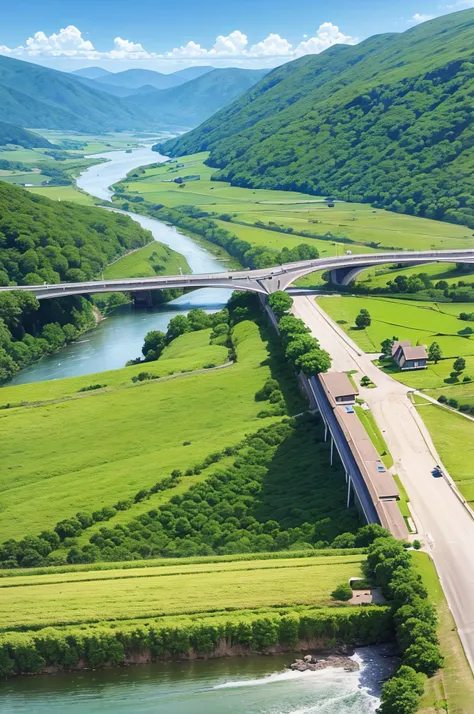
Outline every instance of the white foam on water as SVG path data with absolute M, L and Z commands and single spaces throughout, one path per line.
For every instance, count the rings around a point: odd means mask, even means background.
M 273 674 L 257 679 L 251 679 L 232 682 L 227 682 L 214 686 L 213 689 L 235 688 L 239 687 L 262 686 L 260 685 L 272 684 L 283 681 L 293 680 L 316 675 L 322 673 L 322 671 L 318 672 L 313 672 L 309 671 L 301 672 L 290 670 Z

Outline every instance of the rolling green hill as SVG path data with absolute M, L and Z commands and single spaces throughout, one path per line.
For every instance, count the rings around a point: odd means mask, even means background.
M 167 142 L 161 150 L 174 156 L 210 150 L 209 164 L 221 169 L 215 177 L 242 186 L 294 190 L 323 195 L 332 194 L 352 200 L 369 202 L 395 210 L 474 226 L 474 147 L 472 93 L 474 89 L 474 9 L 439 17 L 402 33 L 375 36 L 355 46 L 335 46 L 317 56 L 307 56 L 276 69 L 238 100 L 180 139 Z
M 90 133 L 107 130 L 136 129 L 149 129 L 157 123 L 133 105 L 111 95 L 84 85 L 79 79 L 65 73 L 0 55 L 0 121 L 6 121 L 24 127 L 76 130 Z
M 39 284 L 92 278 L 115 258 L 134 248 L 146 245 L 152 238 L 151 234 L 127 216 L 116 214 L 94 207 L 50 200 L 4 182 L 0 182 L 0 285 Z M 38 302 L 30 292 L 1 292 L 0 297 L 0 384 L 10 378 L 23 367 L 69 342 L 84 330 L 94 324 L 91 305 L 87 300 L 76 298 Z
M 259 81 L 268 72 L 264 70 L 245 70 L 236 68 L 214 69 L 214 70 L 170 89 L 153 91 L 146 94 L 137 94 L 129 98 L 128 102 L 143 109 L 148 115 L 156 115 L 161 121 L 170 125 L 189 126 L 195 126 L 229 103 Z
M 23 147 L 28 149 L 35 148 L 53 148 L 53 145 L 46 139 L 41 136 L 10 123 L 0 122 L 0 146 L 11 144 Z

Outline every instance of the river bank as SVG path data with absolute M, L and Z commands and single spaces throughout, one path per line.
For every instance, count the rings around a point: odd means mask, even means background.
M 225 305 L 231 293 L 227 290 L 206 288 L 186 294 L 166 304 L 151 308 L 135 311 L 132 306 L 126 305 L 116 310 L 78 340 L 69 344 L 55 353 L 24 369 L 9 382 L 8 386 L 88 374 L 123 367 L 127 361 L 140 355 L 144 336 L 150 330 L 166 331 L 169 321 L 178 314 L 186 313 L 193 308 L 200 308 L 210 312 L 217 311 Z M 80 189 L 104 201 L 109 201 L 113 193 L 109 187 L 116 183 L 135 167 L 159 162 L 166 159 L 147 147 L 126 154 L 124 150 L 97 155 L 97 158 L 109 158 L 107 162 L 96 164 L 85 171 L 76 181 Z M 152 218 L 135 213 L 122 211 L 143 227 L 151 231 L 155 240 L 166 245 L 185 257 L 192 273 L 220 272 L 225 269 L 221 258 L 217 258 L 191 238 L 181 233 L 175 228 Z

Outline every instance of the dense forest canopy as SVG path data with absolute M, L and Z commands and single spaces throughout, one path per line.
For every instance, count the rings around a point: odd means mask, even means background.
M 182 138 L 166 142 L 163 151 L 174 156 L 206 150 L 211 150 L 209 164 L 221 169 L 214 177 L 241 186 L 295 190 L 322 195 L 332 194 L 353 201 L 368 201 L 395 210 L 474 226 L 474 141 L 472 94 L 474 87 L 474 9 L 436 19 L 401 34 L 375 36 L 353 47 L 337 46 L 319 55 L 305 57 L 275 70 L 237 101 Z
M 77 281 L 91 279 L 116 257 L 131 249 L 145 245 L 153 240 L 151 233 L 126 216 L 96 208 L 65 202 L 56 202 L 0 181 L 0 285 L 12 285 L 54 283 L 62 281 Z
M 131 249 L 145 245 L 152 240 L 152 235 L 129 217 L 100 209 L 64 202 L 55 202 L 0 181 L 0 285 L 13 287 L 12 291 L 0 293 L 0 383 L 7 380 L 23 367 L 38 359 L 44 354 L 54 351 L 94 324 L 91 304 L 83 298 L 69 298 L 39 303 L 32 294 L 13 290 L 16 285 L 51 283 L 92 279 L 113 259 Z

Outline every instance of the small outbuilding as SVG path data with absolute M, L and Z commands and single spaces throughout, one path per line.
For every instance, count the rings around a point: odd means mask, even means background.
M 345 372 L 327 372 L 319 375 L 320 381 L 332 407 L 350 405 L 354 404 L 358 395 L 358 391 Z
M 397 341 L 393 343 L 392 352 L 392 358 L 399 368 L 404 371 L 408 370 L 423 369 L 427 368 L 428 357 L 425 346 L 412 346 L 410 341 Z

